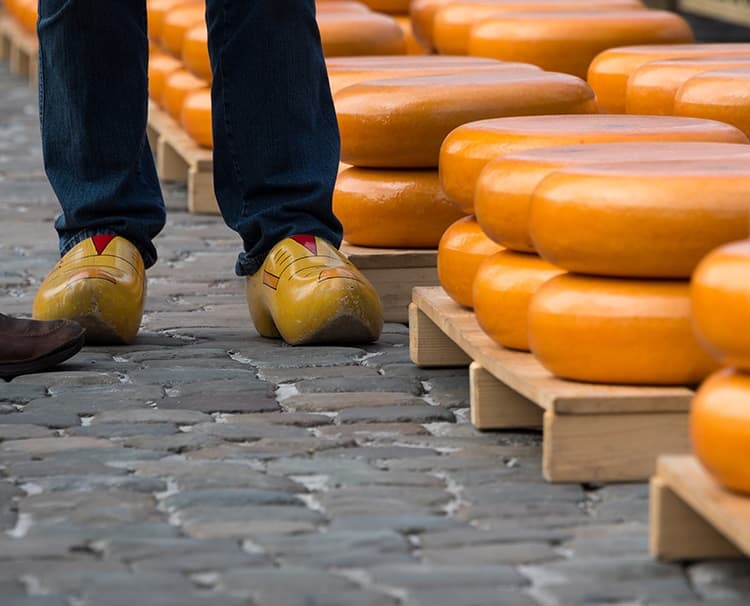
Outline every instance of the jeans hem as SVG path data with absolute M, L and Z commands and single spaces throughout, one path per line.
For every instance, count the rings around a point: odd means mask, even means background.
M 266 254 L 253 256 L 246 253 L 241 253 L 238 257 L 235 267 L 235 274 L 241 277 L 250 276 L 256 273 L 261 267 L 267 255 Z

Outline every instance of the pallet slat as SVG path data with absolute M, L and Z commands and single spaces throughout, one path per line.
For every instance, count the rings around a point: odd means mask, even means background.
M 19 76 L 27 77 L 32 88 L 36 88 L 38 83 L 38 44 L 36 36 L 26 31 L 14 20 L 8 17 L 0 17 L 0 58 L 8 60 L 11 74 Z
M 694 392 L 686 388 L 613 386 L 579 383 L 555 378 L 539 364 L 531 354 L 507 350 L 494 343 L 480 328 L 473 313 L 452 301 L 440 287 L 414 288 L 410 310 L 410 344 L 412 361 L 421 366 L 461 366 L 470 363 L 471 416 L 473 424 L 480 429 L 500 429 L 535 426 L 543 426 L 543 473 L 549 481 L 569 482 L 646 480 L 654 470 L 656 458 L 661 453 L 683 453 L 688 451 L 687 415 Z
M 669 561 L 722 558 L 750 557 L 750 497 L 731 493 L 720 486 L 693 456 L 664 456 L 659 459 L 656 474 L 651 481 L 651 514 L 650 547 L 652 556 Z

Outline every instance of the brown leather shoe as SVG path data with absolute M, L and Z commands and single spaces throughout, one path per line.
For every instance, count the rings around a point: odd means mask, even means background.
M 0 378 L 7 380 L 19 375 L 40 372 L 66 360 L 78 352 L 83 347 L 85 330 L 75 322 L 67 320 L 43 321 L 17 319 L 0 313 Z

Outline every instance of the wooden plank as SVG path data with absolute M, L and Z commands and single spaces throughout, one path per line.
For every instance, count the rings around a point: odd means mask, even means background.
M 433 285 L 438 282 L 436 266 L 426 267 L 389 268 L 371 269 L 361 267 L 357 264 L 361 259 L 349 258 L 371 282 L 380 296 L 384 309 L 384 318 L 385 322 L 408 323 L 409 319 L 408 309 L 411 299 L 411 290 L 413 286 L 428 285 Z
M 344 242 L 340 248 L 360 270 L 371 269 L 412 268 L 436 268 L 437 262 L 437 251 L 433 249 L 394 249 L 357 246 Z M 429 284 L 434 286 L 440 282 L 436 279 Z
M 529 353 L 508 350 L 496 344 L 481 330 L 472 312 L 463 308 L 451 300 L 440 287 L 428 288 L 414 288 L 413 300 L 417 307 L 467 355 L 500 381 L 546 410 L 552 410 L 558 414 L 624 414 L 666 412 L 687 413 L 693 396 L 692 390 L 680 387 L 641 387 L 588 384 L 558 379 L 552 375 Z
M 553 482 L 618 482 L 641 481 L 649 477 L 654 472 L 658 456 L 664 454 L 680 454 L 689 452 L 688 414 L 682 413 L 664 413 L 660 412 L 620 414 L 560 414 L 548 409 L 544 416 L 543 473 L 546 479 Z
M 724 557 L 741 552 L 750 557 L 750 496 L 735 494 L 723 488 L 700 464 L 694 456 L 660 457 L 656 476 L 675 496 L 694 512 L 706 524 L 713 528 L 723 537 L 735 547 L 732 551 L 720 541 L 715 540 L 707 543 L 704 548 L 705 554 L 696 554 L 696 557 Z M 675 533 L 679 532 L 669 525 L 681 523 L 682 534 L 690 534 L 694 532 L 710 535 L 695 519 L 685 515 L 679 520 L 676 516 L 674 521 L 665 520 L 662 514 L 653 530 L 655 536 L 651 543 L 667 558 L 679 558 L 681 550 L 691 556 L 697 548 L 692 543 L 675 541 Z M 666 506 L 667 510 L 671 503 L 667 502 Z
M 38 80 L 38 43 L 35 34 L 28 32 L 12 18 L 5 18 L 2 26 L 3 48 L 3 53 L 8 60 L 10 72 L 15 75 L 27 77 L 32 88 L 36 88 Z
M 10 54 L 11 42 L 10 37 L 7 31 L 7 23 L 9 19 L 3 16 L 0 16 L 0 60 L 4 61 L 9 59 Z
M 663 560 L 675 561 L 722 558 L 733 558 L 741 556 L 741 552 L 674 492 L 662 478 L 654 476 L 650 484 L 650 551 L 653 557 Z
M 469 367 L 470 389 L 471 423 L 478 429 L 495 429 L 528 428 L 541 427 L 543 422 L 543 410 L 530 401 L 495 378 L 477 363 L 473 361 Z
M 678 4 L 681 11 L 692 13 L 745 26 L 750 25 L 750 3 L 745 1 L 729 0 L 679 0 Z
M 467 366 L 472 360 L 427 316 L 412 303 L 409 307 L 409 321 L 410 353 L 411 358 L 417 365 L 426 367 L 437 366 Z

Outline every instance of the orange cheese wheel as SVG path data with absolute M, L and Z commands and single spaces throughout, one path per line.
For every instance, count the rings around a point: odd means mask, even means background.
M 210 90 L 206 89 L 188 94 L 183 102 L 180 121 L 187 134 L 200 146 L 211 149 L 213 147 L 211 113 L 211 97 Z
M 470 0 L 450 4 L 440 8 L 436 11 L 433 23 L 433 35 L 434 45 L 439 53 L 465 55 L 469 53 L 469 43 L 472 27 L 484 19 L 509 13 L 535 11 L 579 11 L 583 9 L 605 10 L 607 9 L 636 10 L 645 8 L 639 0 L 552 0 L 520 1 L 506 0 L 501 2 L 488 0 Z
M 446 293 L 459 304 L 469 308 L 473 307 L 473 282 L 480 265 L 484 259 L 502 250 L 502 248 L 487 238 L 473 217 L 465 217 L 457 221 L 446 230 L 439 242 L 437 260 L 437 269 L 440 282 Z
M 440 8 L 449 4 L 457 2 L 454 0 L 412 0 L 410 4 L 409 12 L 412 23 L 412 27 L 415 37 L 424 45 L 429 48 L 434 48 L 433 29 L 434 19 L 437 12 Z
M 415 55 L 420 56 L 429 54 L 433 51 L 421 42 L 414 34 L 410 17 L 407 15 L 395 15 L 394 18 L 403 32 L 405 41 L 407 55 Z
M 318 0 L 316 3 L 316 8 L 317 12 L 369 12 L 370 10 L 368 6 L 360 2 L 348 0 Z
M 183 40 L 182 55 L 182 60 L 186 68 L 196 76 L 210 82 L 212 79 L 212 74 L 207 42 L 207 28 L 205 22 L 189 30 L 185 35 Z
M 680 116 L 698 116 L 722 121 L 733 125 L 743 131 L 746 135 L 750 135 L 750 69 L 734 69 L 703 73 L 693 77 L 683 84 L 676 94 L 674 104 L 674 114 Z
M 726 245 L 714 251 L 701 262 L 693 275 L 691 290 L 693 315 L 697 334 L 701 342 L 712 355 L 725 365 L 750 371 L 750 242 L 744 241 Z
M 591 63 L 588 73 L 588 81 L 596 93 L 601 111 L 609 113 L 625 113 L 626 87 L 629 76 L 639 67 L 652 61 L 663 59 L 749 53 L 750 43 L 714 43 L 709 44 L 646 45 L 614 48 L 603 51 Z
M 687 120 L 680 118 L 596 114 L 584 116 L 566 116 L 563 120 L 556 116 L 517 117 L 480 121 L 464 125 L 450 133 L 443 142 L 440 153 L 440 174 L 442 186 L 450 199 L 468 213 L 473 212 L 475 187 L 481 172 L 488 162 L 501 155 L 541 147 L 623 141 L 705 141 L 747 143 L 747 139 L 735 127 L 706 120 Z
M 30 33 L 36 34 L 36 26 L 38 17 L 37 6 L 37 0 L 21 0 L 15 7 L 15 17 L 17 21 L 23 29 Z
M 750 54 L 733 56 L 681 58 L 656 61 L 643 65 L 630 75 L 626 90 L 626 111 L 630 114 L 661 115 L 672 115 L 674 111 L 674 101 L 679 88 L 692 77 L 703 72 L 732 68 L 750 68 Z
M 406 14 L 409 10 L 410 0 L 362 0 L 371 10 L 391 14 Z
M 513 115 L 590 113 L 597 110 L 592 91 L 582 80 L 567 75 L 525 70 L 514 71 L 476 72 L 371 81 L 356 84 L 338 92 L 334 97 L 342 140 L 342 161 L 361 167 L 437 167 L 442 140 L 456 127 L 474 120 Z
M 702 258 L 717 246 L 748 237 L 750 209 L 750 162 L 743 158 L 720 160 L 697 160 L 589 165 L 565 168 L 551 174 L 536 188 L 531 201 L 530 231 L 533 243 L 541 255 L 552 263 L 573 272 L 609 276 L 656 278 L 688 278 Z
M 446 199 L 440 188 L 437 171 L 396 171 L 350 168 L 339 173 L 333 197 L 333 208 L 344 229 L 344 239 L 355 245 L 389 248 L 436 248 L 445 230 L 463 215 Z
M 395 55 L 404 54 L 406 50 L 405 38 L 401 29 L 394 19 L 385 15 L 370 12 L 366 13 L 346 12 L 322 12 L 317 15 L 317 20 L 320 31 L 324 54 L 328 57 L 366 55 Z
M 161 38 L 164 21 L 168 14 L 181 7 L 188 6 L 197 6 L 203 4 L 205 0 L 151 0 L 148 4 L 148 32 L 150 40 L 161 42 Z
M 182 68 L 181 62 L 175 58 L 159 51 L 157 51 L 150 56 L 148 68 L 149 90 L 149 95 L 157 104 L 162 105 L 162 100 L 166 81 L 169 76 Z
M 555 375 L 562 378 L 597 383 L 659 385 L 695 385 L 716 369 L 716 364 L 697 343 L 691 326 L 689 288 L 688 281 L 625 280 L 587 277 L 564 274 L 545 282 L 532 298 L 529 310 L 529 341 L 531 350 L 542 365 Z
M 729 489 L 742 493 L 750 494 L 750 405 L 750 376 L 730 369 L 725 369 L 714 374 L 702 385 L 692 402 L 690 417 L 690 432 L 693 451 L 698 459 L 720 484 Z
M 481 172 L 475 192 L 474 207 L 477 220 L 487 236 L 507 248 L 522 252 L 535 252 L 529 229 L 529 224 L 532 194 L 546 176 L 562 167 L 589 164 L 621 162 L 656 162 L 665 160 L 743 158 L 750 160 L 750 145 L 729 143 L 671 142 L 632 142 L 628 143 L 609 143 L 541 148 L 501 156 L 490 162 Z
M 188 31 L 205 22 L 205 7 L 201 5 L 188 5 L 173 10 L 168 13 L 164 19 L 161 31 L 161 41 L 163 49 L 177 57 L 181 57 L 184 37 Z
M 163 106 L 172 117 L 179 121 L 181 114 L 183 102 L 189 93 L 208 89 L 208 83 L 204 80 L 198 78 L 188 71 L 183 69 L 175 72 L 169 75 L 165 83 L 164 90 L 162 98 Z
M 349 66 L 338 65 L 329 65 L 328 72 L 331 89 L 334 94 L 347 87 L 364 81 L 386 79 L 448 74 L 461 74 L 468 70 L 475 71 L 488 71 L 493 72 L 526 70 L 541 71 L 538 67 L 528 64 L 498 61 L 490 59 L 480 59 L 468 57 L 454 57 L 433 55 L 425 57 L 401 56 L 393 56 L 391 62 L 383 61 L 373 62 L 369 64 L 359 63 L 355 57 L 344 58 L 340 60 L 355 59 Z
M 501 251 L 487 258 L 481 263 L 474 279 L 473 288 L 473 305 L 477 320 L 481 328 L 496 342 L 502 346 L 525 351 L 529 351 L 528 332 L 528 311 L 532 296 L 546 281 L 565 272 L 535 255 L 518 253 L 509 251 Z
M 597 54 L 608 48 L 632 44 L 691 42 L 693 38 L 689 25 L 681 16 L 665 11 L 647 10 L 613 11 L 532 12 L 508 14 L 498 17 L 490 17 L 475 25 L 470 36 L 469 49 L 470 55 L 533 63 L 547 70 L 563 72 L 585 78 L 590 64 Z

